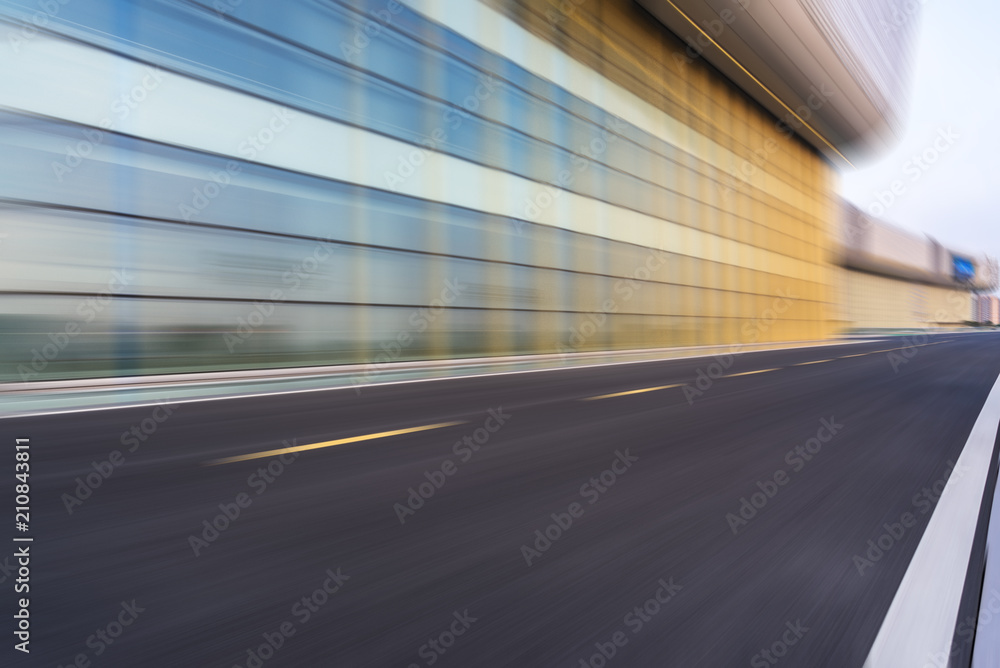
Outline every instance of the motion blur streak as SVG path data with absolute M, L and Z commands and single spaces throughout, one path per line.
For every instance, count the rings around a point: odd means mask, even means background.
M 622 631 L 629 642 L 617 647 L 616 664 L 642 666 L 743 666 L 782 639 L 789 623 L 811 629 L 794 641 L 781 665 L 839 668 L 863 664 L 933 512 L 942 479 L 957 460 L 1000 369 L 997 334 L 940 334 L 894 374 L 881 341 L 845 347 L 866 354 L 805 367 L 799 363 L 846 353 L 843 347 L 767 352 L 737 358 L 733 368 L 772 368 L 767 374 L 719 379 L 691 406 L 679 387 L 585 403 L 582 398 L 693 380 L 703 359 L 416 383 L 306 394 L 187 404 L 175 413 L 70 516 L 59 498 L 115 448 L 122 430 L 149 417 L 148 407 L 77 414 L 72 422 L 44 417 L 0 421 L 9 433 L 30 434 L 36 458 L 32 598 L 38 644 L 31 660 L 63 666 L 82 651 L 111 665 L 239 665 L 289 618 L 291 607 L 340 566 L 351 579 L 284 642 L 271 665 L 425 665 L 416 652 L 465 609 L 478 620 L 441 658 L 457 666 L 570 666 Z M 265 459 L 204 468 L 202 461 L 273 449 L 284 440 L 315 443 L 432 422 L 466 424 L 304 452 L 285 468 Z M 84 640 L 134 597 L 147 611 L 98 658 Z M 468 461 L 459 461 L 452 447 L 498 405 L 511 418 Z M 655 616 L 642 609 L 662 579 L 682 587 Z M 909 511 L 917 522 L 887 544 L 879 539 Z M 636 461 L 609 486 L 616 449 Z M 412 490 L 418 511 L 400 524 L 395 506 L 406 502 Z M 637 605 L 648 620 L 638 634 L 624 619 Z M 574 502 L 582 509 L 560 536 L 553 513 L 564 523 Z M 187 537 L 215 539 L 194 558 Z M 542 553 L 526 567 L 521 545 Z M 860 575 L 855 557 L 871 560 Z M 869 540 L 889 548 L 872 554 Z M 734 536 L 730 513 L 742 521 Z
M 272 450 L 210 461 L 206 464 L 214 465 L 238 462 L 290 453 L 300 452 L 335 446 L 344 444 L 378 439 L 398 435 L 446 427 L 461 424 L 460 422 L 447 422 L 382 432 L 298 446 L 293 446 Z
M 0 552 L 0 583 L 26 598 L 0 604 L 22 646 L 0 650 L 0 664 L 77 666 L 575 666 L 782 666 L 887 668 L 896 646 L 965 668 L 974 648 L 965 638 L 980 603 L 997 455 L 985 402 L 1000 373 L 999 334 L 970 328 L 1000 321 L 998 262 L 878 220 L 905 188 L 878 193 L 880 209 L 862 211 L 838 200 L 837 171 L 892 145 L 900 130 L 916 2 L 905 0 L 0 0 L 0 432 L 0 497 L 16 499 L 16 551 Z M 940 127 L 927 151 L 903 169 L 919 177 L 940 155 L 969 139 L 962 128 Z M 956 541 L 949 517 L 963 517 L 962 552 L 932 577 L 910 567 Z M 937 503 L 968 461 L 981 462 L 971 488 Z M 914 587 L 945 605 L 890 614 Z M 919 616 L 921 645 L 905 634 Z
M 793 83 L 789 61 L 732 63 L 737 45 L 790 41 L 793 32 L 753 32 L 774 10 L 734 1 L 713 19 L 694 1 L 678 23 L 674 3 L 645 2 L 652 16 L 623 0 L 580 2 L 267 2 L 58 1 L 1 0 L 0 27 L 9 37 L 3 43 L 0 188 L 1 378 L 17 381 L 348 363 L 389 364 L 400 360 L 821 339 L 841 329 L 870 327 L 872 318 L 855 308 L 856 294 L 889 294 L 882 283 L 899 274 L 900 257 L 872 266 L 878 249 L 839 240 L 845 219 L 832 191 L 837 157 L 880 145 L 895 125 L 908 28 L 892 32 L 892 48 L 873 51 L 855 33 L 837 3 L 784 10 L 790 26 L 813 16 L 810 30 L 845 36 L 837 52 L 820 49 L 796 62 L 813 80 Z M 968 292 L 946 276 L 948 305 L 936 294 L 917 324 L 950 327 L 972 318 Z M 974 278 L 982 274 L 980 259 L 955 257 Z M 878 327 L 913 326 L 914 318 L 902 313 Z
M 698 97 L 675 100 L 666 114 L 652 88 L 628 91 L 492 8 L 455 6 L 455 18 L 472 10 L 480 33 L 499 29 L 545 54 L 529 69 L 503 57 L 399 3 L 239 3 L 221 12 L 201 3 L 119 2 L 64 3 L 30 39 L 2 44 L 13 67 L 4 68 L 2 210 L 4 378 L 22 380 L 411 359 L 736 342 L 779 290 L 798 295 L 793 308 L 766 330 L 751 334 L 760 341 L 820 338 L 831 332 L 825 274 L 830 168 L 701 62 L 679 65 L 665 57 L 657 81 L 697 74 Z M 682 42 L 620 2 L 605 7 L 662 48 L 684 51 Z M 738 170 L 753 154 L 758 135 L 781 147 L 749 176 Z M 27 1 L 3 0 L 11 32 L 35 10 Z M 733 108 L 713 120 L 702 96 L 724 94 Z M 554 82 L 533 71 L 568 67 L 575 75 Z M 686 126 L 681 108 L 711 122 Z M 37 81 L 73 80 L 73 93 Z M 130 278 L 109 287 L 115 271 Z

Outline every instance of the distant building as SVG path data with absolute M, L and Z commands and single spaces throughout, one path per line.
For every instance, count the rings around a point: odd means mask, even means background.
M 951 328 L 964 326 L 969 322 L 1000 322 L 997 298 L 977 297 L 974 291 L 995 289 L 996 281 L 991 258 L 950 248 L 929 237 L 917 235 L 867 215 L 851 204 L 843 203 L 833 261 L 837 264 L 841 328 L 847 331 L 881 329 Z
M 1000 297 L 981 295 L 974 298 L 974 320 L 979 323 L 985 324 L 1000 325 Z

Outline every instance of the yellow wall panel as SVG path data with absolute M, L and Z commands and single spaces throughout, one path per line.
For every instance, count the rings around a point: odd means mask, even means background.
M 826 338 L 834 329 L 828 273 L 829 234 L 833 228 L 832 167 L 803 141 L 779 132 L 778 121 L 707 64 L 687 56 L 687 45 L 654 21 L 629 0 L 592 0 L 577 4 L 556 23 L 522 18 L 525 14 L 540 16 L 560 6 L 552 0 L 486 0 L 494 6 L 650 105 L 653 126 L 666 129 L 676 141 L 677 153 L 653 168 L 654 182 L 674 193 L 654 196 L 665 219 L 660 227 L 637 226 L 631 229 L 650 245 L 663 241 L 676 256 L 675 267 L 656 279 L 674 283 L 652 288 L 662 295 L 654 308 L 679 317 L 659 327 L 660 337 L 676 343 L 702 341 L 737 342 L 744 337 L 739 319 L 753 320 L 772 307 L 778 294 L 796 293 L 796 305 L 760 334 L 760 341 Z M 581 230 L 593 233 L 595 224 L 584 210 L 573 212 Z

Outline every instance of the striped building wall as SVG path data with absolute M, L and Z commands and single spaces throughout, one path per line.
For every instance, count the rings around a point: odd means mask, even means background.
M 828 163 L 628 0 L 572 2 L 413 2 L 229 3 L 95 0 L 68 4 L 29 40 L 3 43 L 5 107 L 0 113 L 0 222 L 6 262 L 0 263 L 0 374 L 7 380 L 344 363 L 385 364 L 401 360 L 823 338 L 832 332 L 829 239 L 833 218 L 833 172 Z M 0 21 L 15 27 L 38 10 L 28 0 L 1 0 Z M 761 327 L 761 316 L 778 312 L 777 320 Z M 59 82 L 74 81 L 72 96 Z

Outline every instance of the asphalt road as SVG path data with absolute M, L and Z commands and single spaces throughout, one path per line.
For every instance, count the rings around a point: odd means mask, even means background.
M 0 664 L 20 666 L 599 666 L 862 666 L 933 509 L 933 484 L 947 478 L 999 373 L 1000 334 L 934 336 L 909 349 L 905 340 L 739 355 L 726 370 L 705 358 L 447 380 L 176 405 L 170 409 L 135 408 L 0 420 L 0 496 L 14 513 L 14 438 L 30 438 L 30 659 L 13 650 L 14 550 L 0 552 L 0 590 L 5 619 Z M 251 460 L 240 457 L 288 447 L 452 422 L 457 424 Z M 876 560 L 856 560 L 906 512 L 916 518 Z M 683 384 L 656 390 L 592 399 L 604 395 Z M 20 534 L 11 526 L 0 540 Z

